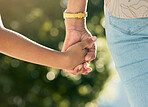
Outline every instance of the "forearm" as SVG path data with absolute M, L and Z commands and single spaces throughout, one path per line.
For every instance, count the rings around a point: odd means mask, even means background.
M 72 13 L 86 12 L 87 6 L 87 1 L 89 0 L 68 0 L 67 9 L 67 11 L 65 12 Z M 82 29 L 86 27 L 86 18 L 80 18 L 82 19 L 76 18 L 66 18 L 65 20 L 66 30 L 71 29 L 76 29 L 77 30 L 78 29 Z
M 5 29 L 0 29 L 0 52 L 9 56 L 22 60 L 33 63 L 39 64 L 41 65 L 53 67 L 63 69 L 61 68 L 66 67 L 66 65 L 64 65 L 63 60 L 66 60 L 65 54 L 48 48 L 34 42 L 20 34 L 17 33 L 4 28 Z
M 85 12 L 87 8 L 87 0 L 68 0 L 67 8 L 67 12 L 77 13 L 80 12 Z

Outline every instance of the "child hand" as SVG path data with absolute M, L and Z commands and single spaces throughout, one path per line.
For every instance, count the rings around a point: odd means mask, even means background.
M 67 62 L 64 63 L 68 63 L 65 65 L 68 65 L 66 69 L 73 69 L 78 65 L 85 62 L 85 55 L 87 54 L 88 50 L 87 48 L 89 47 L 93 47 L 92 46 L 96 40 L 98 38 L 94 37 L 90 37 L 92 38 L 89 38 L 81 42 L 79 42 L 73 45 L 69 48 L 68 49 L 65 53 L 68 59 Z

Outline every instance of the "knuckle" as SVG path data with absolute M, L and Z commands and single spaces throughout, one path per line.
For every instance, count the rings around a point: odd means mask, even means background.
M 82 49 L 84 47 L 85 47 L 85 42 L 81 44 Z
M 74 75 L 78 75 L 76 73 L 72 73 Z
M 87 44 L 91 44 L 93 41 L 90 39 L 88 39 L 87 42 Z

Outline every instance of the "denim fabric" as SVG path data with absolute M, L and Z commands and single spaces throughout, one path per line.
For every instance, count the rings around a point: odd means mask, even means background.
M 106 12 L 105 20 L 106 26 L 106 36 L 109 48 L 113 58 L 115 65 L 116 68 L 122 81 L 123 85 L 128 97 L 131 107 L 148 107 L 148 18 L 127 19 L 119 18 L 118 18 L 112 15 L 107 11 Z

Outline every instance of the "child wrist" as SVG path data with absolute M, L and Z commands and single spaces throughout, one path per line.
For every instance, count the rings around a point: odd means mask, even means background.
M 63 66 L 64 64 L 63 68 L 66 69 L 70 69 L 70 64 L 71 66 L 70 62 L 70 58 L 71 59 L 69 55 L 68 56 L 68 52 L 62 52 L 63 56 L 63 64 L 64 62 Z

